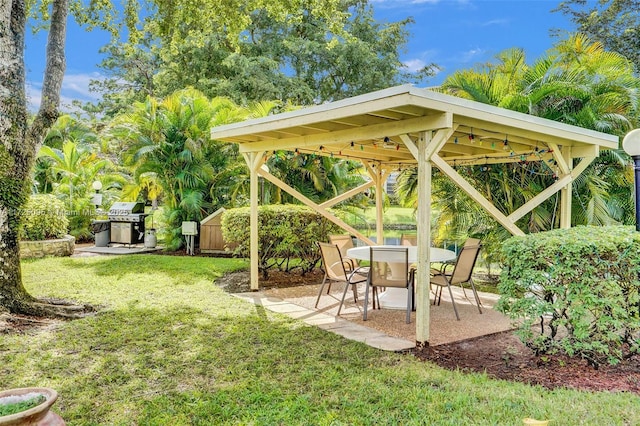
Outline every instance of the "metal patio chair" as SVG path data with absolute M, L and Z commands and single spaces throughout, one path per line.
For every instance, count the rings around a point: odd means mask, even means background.
M 478 309 L 480 314 L 482 314 L 481 303 L 472 278 L 472 273 L 482 245 L 479 239 L 470 238 L 466 241 L 459 254 L 454 265 L 451 273 L 448 273 L 445 268 L 441 270 L 431 269 L 431 273 L 430 284 L 437 287 L 435 291 L 434 305 L 440 305 L 443 287 L 447 287 L 449 292 L 454 310 L 457 320 L 461 320 L 456 306 L 451 287 L 453 285 L 458 285 L 462 288 L 466 298 L 468 299 L 463 284 L 469 282 L 471 285 Z
M 342 259 L 348 261 L 350 264 L 350 270 L 355 270 L 359 266 L 359 262 L 355 259 L 351 258 L 347 255 L 347 250 L 354 247 L 353 238 L 348 234 L 335 234 L 333 235 L 329 235 L 329 241 L 330 243 L 338 246 Z
M 345 286 L 338 310 L 337 315 L 341 315 L 340 314 L 348 288 L 351 286 L 353 292 L 354 300 L 357 304 L 357 284 L 362 283 L 367 281 L 367 276 L 368 268 L 362 268 L 348 269 L 354 264 L 342 258 L 338 245 L 329 243 L 319 242 L 318 244 L 320 249 L 325 273 L 318 295 L 315 306 L 317 308 L 321 296 L 326 283 L 328 283 L 327 294 L 329 294 L 332 282 L 337 282 L 344 283 Z
M 411 312 L 414 306 L 413 287 L 413 270 L 410 270 L 408 262 L 408 249 L 405 247 L 378 247 L 372 246 L 370 249 L 370 262 L 368 278 L 368 282 L 365 293 L 363 320 L 367 320 L 367 312 L 369 292 L 370 286 L 373 292 L 373 307 L 376 308 L 376 301 L 379 310 L 380 306 L 378 291 L 378 287 L 393 288 L 406 288 L 408 292 L 407 300 L 406 319 L 406 324 L 411 322 Z

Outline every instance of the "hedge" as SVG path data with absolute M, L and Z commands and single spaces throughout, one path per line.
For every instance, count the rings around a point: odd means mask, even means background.
M 316 242 L 321 241 L 327 241 L 330 233 L 340 232 L 338 227 L 318 213 L 307 207 L 298 205 L 265 205 L 258 208 L 259 248 L 259 268 L 264 278 L 268 279 L 268 271 L 273 268 L 290 271 L 294 267 L 301 268 L 303 274 L 314 269 L 320 260 L 320 254 Z M 233 254 L 244 257 L 249 257 L 250 233 L 250 209 L 246 207 L 226 210 L 222 218 L 222 231 L 225 242 L 231 246 L 237 245 Z
M 583 226 L 569 229 L 557 230 L 510 238 L 503 245 L 504 267 L 498 289 L 501 295 L 497 308 L 519 322 L 518 333 L 522 340 L 538 353 L 551 353 L 562 351 L 571 356 L 580 356 L 595 366 L 605 362 L 616 364 L 627 354 L 639 352 L 640 308 L 640 235 L 634 228 L 625 226 L 609 226 L 605 227 Z
M 63 237 L 68 231 L 69 221 L 67 217 L 64 203 L 51 194 L 35 194 L 30 197 L 25 206 L 22 219 L 23 226 L 20 235 L 21 239 L 35 241 L 49 239 L 55 239 Z

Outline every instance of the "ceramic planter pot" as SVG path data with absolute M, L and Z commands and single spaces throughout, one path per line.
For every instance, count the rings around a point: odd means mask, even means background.
M 63 426 L 66 424 L 62 418 L 49 409 L 55 402 L 58 396 L 55 390 L 48 388 L 30 387 L 32 388 L 19 388 L 7 390 L 0 392 L 0 399 L 10 396 L 16 396 L 25 395 L 31 393 L 41 394 L 46 398 L 44 402 L 28 410 L 10 415 L 4 416 L 0 416 L 0 426 L 16 425 L 23 426 Z

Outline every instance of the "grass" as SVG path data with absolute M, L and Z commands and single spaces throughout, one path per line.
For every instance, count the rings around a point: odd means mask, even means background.
M 584 392 L 562 389 L 551 391 L 523 384 L 492 380 L 483 375 L 448 371 L 406 355 L 383 352 L 236 299 L 217 288 L 212 282 L 224 272 L 246 267 L 245 262 L 227 259 L 143 255 L 122 257 L 50 258 L 23 263 L 24 286 L 34 295 L 56 297 L 103 305 L 103 310 L 94 317 L 67 322 L 58 328 L 21 335 L 0 335 L 0 382 L 4 388 L 35 386 L 53 387 L 60 395 L 53 408 L 70 425 L 229 425 L 398 425 L 429 424 L 446 425 L 479 424 L 518 425 L 526 417 L 553 420 L 552 424 L 640 424 L 639 398 L 632 394 Z
M 416 224 L 415 210 L 412 208 L 407 208 L 396 206 L 390 206 L 385 208 L 383 214 L 383 223 L 388 224 Z M 370 208 L 365 211 L 364 215 L 367 221 L 367 222 L 375 224 L 376 220 L 376 212 L 375 208 Z

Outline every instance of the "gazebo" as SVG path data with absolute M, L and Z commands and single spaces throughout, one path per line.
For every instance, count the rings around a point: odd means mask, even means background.
M 258 290 L 258 176 L 266 179 L 366 243 L 375 244 L 371 240 L 332 214 L 328 208 L 371 187 L 376 187 L 376 239 L 383 242 L 382 197 L 384 182 L 391 171 L 410 166 L 418 168 L 418 206 L 417 210 L 418 260 L 416 283 L 416 342 L 419 347 L 429 343 L 429 273 L 431 174 L 433 165 L 454 182 L 513 235 L 523 235 L 523 231 L 516 226 L 515 222 L 560 190 L 560 223 L 563 228 L 571 227 L 571 184 L 599 154 L 600 149 L 618 149 L 618 137 L 408 85 L 402 85 L 342 100 L 242 122 L 216 127 L 211 130 L 211 137 L 216 140 L 237 143 L 250 169 L 250 234 L 251 289 Z M 371 178 L 368 182 L 321 204 L 315 203 L 272 174 L 262 165 L 276 151 L 281 150 L 361 161 Z M 507 217 L 456 171 L 456 165 L 484 165 L 524 161 L 545 161 L 555 169 L 557 180 Z

